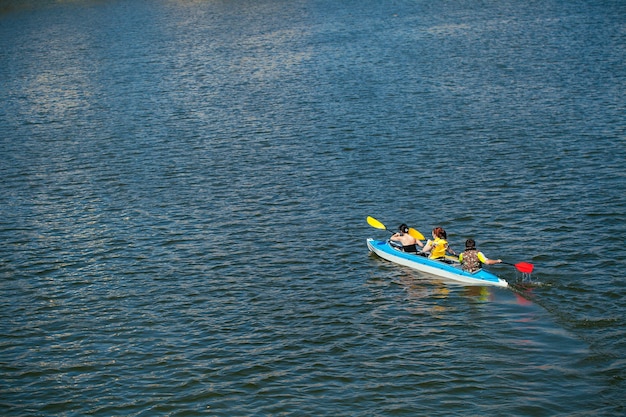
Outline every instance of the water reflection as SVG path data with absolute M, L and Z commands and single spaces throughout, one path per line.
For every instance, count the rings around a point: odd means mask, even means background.
M 459 296 L 466 301 L 466 305 L 474 306 L 498 301 L 505 304 L 513 303 L 519 306 L 526 307 L 533 305 L 533 287 L 521 287 L 515 284 L 511 285 L 510 289 L 504 290 L 489 286 L 466 286 L 441 280 L 428 275 L 424 275 L 411 271 L 392 279 L 392 282 L 400 286 L 405 292 L 405 298 L 401 301 L 404 303 L 408 302 L 412 311 L 435 313 L 440 313 L 449 309 L 451 304 L 447 301 Z
M 474 300 L 482 303 L 494 300 L 493 294 L 487 286 L 470 286 L 464 288 L 463 293 L 466 296 L 474 299 Z
M 422 277 L 417 277 L 411 274 L 403 274 L 398 278 L 396 282 L 407 290 L 410 299 L 417 299 L 430 298 L 441 299 L 448 298 L 451 293 L 451 285 L 461 288 L 460 293 L 467 297 L 480 302 L 493 301 L 492 289 L 488 286 L 462 286 L 458 284 L 451 284 L 444 281 L 427 276 Z

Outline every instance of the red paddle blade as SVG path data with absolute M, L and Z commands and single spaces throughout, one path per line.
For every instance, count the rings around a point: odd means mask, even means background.
M 521 262 L 514 265 L 517 269 L 519 271 L 526 274 L 531 274 L 532 272 L 534 267 L 533 264 L 525 262 Z

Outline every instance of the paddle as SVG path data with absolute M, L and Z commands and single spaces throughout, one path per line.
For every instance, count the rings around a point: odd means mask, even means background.
M 419 240 L 426 240 L 423 234 L 421 233 L 417 230 L 413 228 L 409 228 L 409 235 L 410 235 L 416 239 Z
M 381 222 L 374 218 L 368 215 L 367 219 L 366 219 L 369 225 L 375 228 L 383 230 L 386 230 L 391 233 L 393 234 L 396 233 L 386 228 L 386 226 Z
M 376 219 L 368 215 L 367 219 L 366 219 L 369 225 L 375 228 L 383 230 L 386 230 L 391 233 L 394 234 L 395 232 L 388 229 L 386 227 L 383 223 Z M 421 240 L 425 240 L 425 237 L 417 230 L 413 228 L 409 228 L 409 235 L 410 235 L 416 239 Z
M 521 262 L 516 264 L 506 262 L 502 262 L 502 264 L 510 265 L 513 266 L 519 271 L 525 274 L 531 274 L 533 270 L 534 266 L 533 264 L 525 262 Z

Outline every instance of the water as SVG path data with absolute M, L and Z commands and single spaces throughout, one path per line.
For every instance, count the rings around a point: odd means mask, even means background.
M 626 371 L 624 260 L 626 105 L 626 6 L 620 1 L 477 2 L 371 1 L 122 1 L 0 2 L 0 286 L 0 412 L 6 416 L 380 415 L 517 415 L 522 416 L 623 415 Z M 390 264 L 367 253 L 365 238 L 387 236 L 364 222 L 369 214 L 393 228 L 403 221 L 427 234 L 432 226 L 443 225 L 457 251 L 470 236 L 489 257 L 536 265 L 530 283 L 510 266 L 492 266 L 513 288 L 462 287 Z

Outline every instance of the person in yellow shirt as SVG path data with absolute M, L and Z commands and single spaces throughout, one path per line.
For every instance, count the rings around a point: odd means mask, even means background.
M 474 239 L 467 239 L 465 246 L 465 251 L 459 255 L 459 260 L 461 264 L 463 270 L 473 273 L 479 271 L 482 267 L 483 264 L 491 265 L 493 264 L 502 263 L 502 259 L 493 260 L 489 259 L 481 252 L 476 249 L 476 245 Z
M 429 259 L 445 259 L 446 251 L 456 256 L 456 254 L 449 246 L 447 240 L 447 234 L 442 227 L 435 227 L 432 231 L 432 236 L 434 240 L 429 240 L 423 248 L 422 251 L 425 252 L 430 252 Z

